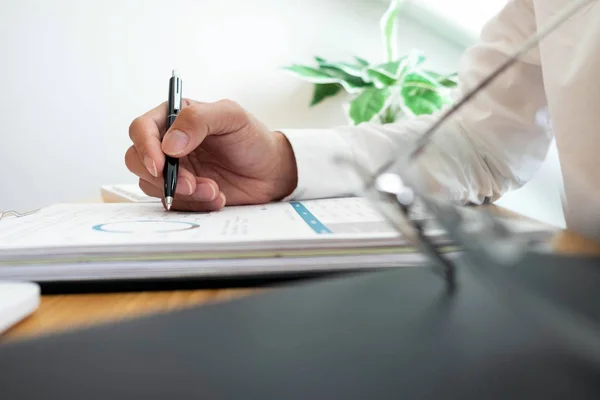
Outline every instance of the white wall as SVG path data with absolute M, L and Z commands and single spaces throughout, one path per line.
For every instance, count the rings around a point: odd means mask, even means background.
M 184 80 L 184 96 L 206 101 L 230 98 L 239 102 L 273 128 L 292 127 L 324 127 L 347 123 L 338 98 L 311 109 L 307 107 L 311 94 L 311 86 L 281 71 L 280 66 L 293 62 L 310 62 L 313 54 L 341 60 L 355 54 L 375 60 L 382 58 L 378 21 L 386 6 L 385 2 L 362 0 L 313 0 L 291 1 L 265 0 L 105 0 L 101 1 L 51 0 L 3 1 L 0 13 L 0 164 L 0 208 L 24 210 L 63 201 L 76 201 L 98 196 L 100 184 L 138 181 L 124 168 L 123 155 L 129 145 L 128 126 L 135 117 L 165 100 L 171 68 L 178 68 Z M 447 44 L 415 23 L 403 19 L 399 32 L 401 52 L 417 46 L 429 54 L 431 65 L 449 72 L 456 67 L 461 50 Z

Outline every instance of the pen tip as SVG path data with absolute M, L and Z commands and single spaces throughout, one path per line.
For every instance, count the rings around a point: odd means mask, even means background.
M 179 74 L 177 69 L 173 69 L 172 72 L 172 77 L 179 77 Z
M 169 211 L 171 209 L 173 201 L 173 198 L 171 197 L 166 197 L 165 199 L 165 203 L 167 211 Z

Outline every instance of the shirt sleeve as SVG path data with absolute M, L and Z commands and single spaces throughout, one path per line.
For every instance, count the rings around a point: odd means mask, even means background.
M 537 47 L 527 54 L 463 107 L 435 133 L 431 142 L 416 164 L 418 175 L 425 190 L 442 194 L 453 200 L 477 204 L 498 199 L 505 192 L 520 187 L 534 175 L 546 157 L 552 138 L 551 130 L 546 121 L 546 102 Z M 337 162 L 336 158 L 343 157 L 362 164 L 372 171 L 398 156 L 403 149 L 407 149 L 439 116 L 435 114 L 421 116 L 383 125 L 370 123 L 319 130 L 282 130 L 290 142 L 297 160 L 298 186 L 288 199 L 335 197 L 356 194 L 362 183 L 350 168 Z M 500 13 L 486 24 L 477 43 L 465 52 L 459 66 L 459 95 L 477 84 L 521 46 L 537 29 L 531 0 L 510 0 Z

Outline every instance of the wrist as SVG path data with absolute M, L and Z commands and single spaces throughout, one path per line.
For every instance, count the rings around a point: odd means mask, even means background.
M 278 161 L 277 175 L 275 179 L 275 183 L 274 192 L 272 198 L 273 201 L 279 201 L 293 193 L 297 186 L 298 178 L 297 166 L 293 148 L 284 134 L 277 131 L 274 134 L 277 145 Z

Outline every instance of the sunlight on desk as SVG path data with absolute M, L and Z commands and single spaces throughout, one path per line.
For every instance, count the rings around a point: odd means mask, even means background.
M 50 295 L 42 296 L 40 307 L 32 315 L 10 329 L 0 338 L 0 342 L 7 340 L 22 339 L 39 335 L 58 332 L 74 328 L 81 328 L 102 323 L 118 321 L 124 319 L 189 307 L 197 305 L 229 300 L 259 291 L 255 289 L 223 289 L 221 290 L 204 290 L 126 293 Z

